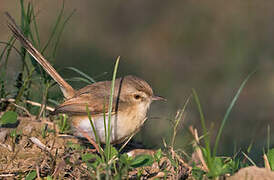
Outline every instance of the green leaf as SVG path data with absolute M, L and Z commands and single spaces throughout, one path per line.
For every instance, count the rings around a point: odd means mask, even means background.
M 158 149 L 154 156 L 156 161 L 159 161 L 162 157 L 162 150 L 160 149 Z
M 25 178 L 25 180 L 34 180 L 36 177 L 37 176 L 36 171 L 33 171 L 29 172 L 29 173 Z
M 230 167 L 228 163 L 224 163 L 224 159 L 219 157 L 215 157 L 213 161 L 212 167 L 207 175 L 207 176 L 211 178 L 211 177 L 215 177 L 226 174 L 227 173 L 230 171 Z
M 79 144 L 74 143 L 70 141 L 67 142 L 67 147 L 68 147 L 74 150 L 83 150 L 84 148 Z
M 10 124 L 15 124 L 17 121 L 17 113 L 13 111 L 8 111 L 4 113 L 1 117 L 0 122 L 0 126 Z
M 10 136 L 14 138 L 17 136 L 17 130 L 16 129 L 12 129 L 10 133 Z
M 105 146 L 104 152 L 106 157 L 109 153 L 110 156 L 110 159 L 113 157 L 118 155 L 118 152 L 116 148 L 111 145 L 110 144 L 110 148 L 106 148 Z M 110 150 L 110 153 L 107 151 Z
M 272 149 L 270 149 L 267 154 L 267 157 L 272 171 L 273 169 L 274 171 L 274 148 Z
M 86 153 L 87 154 L 82 154 L 82 156 L 81 156 L 83 161 L 85 162 L 88 167 L 93 168 L 95 169 L 101 162 L 101 158 L 97 155 L 96 154 Z
M 202 180 L 204 176 L 205 173 L 206 175 L 206 172 L 199 168 L 194 166 L 191 173 L 194 178 L 195 179 L 200 180 L 201 179 Z
M 132 160 L 131 157 L 130 157 L 125 153 L 123 154 L 121 154 L 119 158 L 120 162 L 126 165 L 130 165 L 130 161 Z
M 137 156 L 132 160 L 131 165 L 133 168 L 136 168 L 144 166 L 149 166 L 153 164 L 153 157 L 150 155 L 139 155 Z
M 95 158 L 96 159 L 94 154 L 86 153 L 88 154 L 84 154 L 80 157 L 82 157 L 82 160 L 86 162 Z
M 50 176 L 48 176 L 47 175 L 46 180 L 52 180 L 54 179 Z

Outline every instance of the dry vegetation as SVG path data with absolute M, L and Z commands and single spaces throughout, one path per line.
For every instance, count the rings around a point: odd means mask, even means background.
M 98 177 L 100 174 L 91 169 L 82 158 L 83 154 L 94 153 L 92 147 L 85 143 L 85 141 L 74 138 L 71 136 L 62 135 L 58 133 L 58 128 L 48 119 L 43 119 L 43 122 L 37 121 L 35 117 L 31 116 L 32 117 L 18 117 L 19 123 L 17 128 L 1 128 L 0 139 L 1 137 L 0 148 L 0 177 L 11 178 L 22 178 L 27 176 L 31 172 L 35 171 L 38 177 L 45 177 L 50 176 L 59 179 L 88 179 Z M 155 162 L 150 166 L 145 166 L 140 168 L 132 169 L 122 178 L 129 179 L 134 179 L 138 177 L 142 179 L 146 179 L 160 177 L 165 177 L 168 179 L 183 179 L 189 176 L 189 169 L 182 164 L 181 162 L 179 167 L 175 169 L 171 162 L 167 157 L 164 156 L 160 158 L 159 162 Z M 130 150 L 126 153 L 133 155 L 145 153 L 154 154 L 155 150 L 151 150 L 132 149 Z M 90 163 L 95 160 L 91 158 Z M 105 172 L 98 172 L 103 175 Z M 44 129 L 46 124 L 47 129 Z

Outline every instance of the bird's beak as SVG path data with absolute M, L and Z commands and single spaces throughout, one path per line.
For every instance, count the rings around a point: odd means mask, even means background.
M 153 101 L 159 101 L 157 100 L 166 101 L 168 100 L 163 97 L 159 96 L 157 96 L 153 95 L 152 98 Z

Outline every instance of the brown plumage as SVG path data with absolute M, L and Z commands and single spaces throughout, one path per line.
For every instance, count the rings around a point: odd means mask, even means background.
M 56 108 L 53 114 L 63 113 L 72 114 L 86 114 L 86 106 L 88 106 L 90 111 L 92 115 L 103 113 L 107 113 L 109 104 L 110 91 L 111 87 L 111 81 L 104 81 L 102 82 L 98 82 L 87 86 L 75 92 L 75 94 L 72 98 L 68 99 L 63 103 Z M 124 109 L 124 106 L 128 106 L 128 104 L 132 103 L 131 98 L 126 95 L 131 94 L 137 91 L 144 91 L 147 95 L 152 97 L 153 93 L 151 88 L 148 83 L 141 79 L 135 76 L 130 75 L 123 78 L 119 78 L 115 80 L 115 86 L 113 96 L 112 112 L 121 110 L 119 109 Z M 118 100 L 119 102 L 119 107 L 118 104 Z

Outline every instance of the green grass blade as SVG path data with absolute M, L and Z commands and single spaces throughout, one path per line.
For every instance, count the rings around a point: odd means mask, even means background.
M 107 140 L 106 145 L 108 154 L 107 155 L 107 160 L 110 160 L 111 156 L 110 158 L 111 153 L 110 150 L 111 152 L 110 148 L 111 148 L 110 144 L 111 128 L 111 116 L 112 110 L 113 98 L 115 83 L 116 76 L 119 63 L 120 57 L 121 56 L 119 56 L 116 61 L 114 69 L 112 81 L 110 95 L 108 111 L 108 122 L 107 126 L 108 124 L 107 135 Z
M 88 109 L 88 105 L 86 105 L 86 110 L 89 120 L 90 123 L 95 137 L 96 143 L 98 144 L 100 152 L 100 154 L 104 154 L 101 152 L 101 146 L 99 137 L 98 137 L 96 129 L 94 124 L 92 120 L 91 113 L 90 115 L 90 110 Z
M 250 161 L 253 166 L 257 166 L 255 163 L 248 155 L 243 152 L 242 153 L 245 157 L 246 158 Z
M 242 83 L 236 94 L 232 100 L 232 101 L 229 106 L 222 121 L 221 125 L 219 129 L 218 134 L 217 134 L 215 143 L 213 151 L 213 157 L 217 156 L 216 155 L 216 152 L 218 147 L 220 138 L 225 124 L 230 114 L 232 109 L 234 106 L 236 102 L 239 97 L 240 94 L 248 80 L 255 72 L 255 71 L 251 73 L 250 73 Z
M 106 97 L 104 97 L 103 111 L 104 125 L 105 138 L 105 142 L 107 142 L 107 138 L 109 138 L 105 135 L 107 135 L 107 131 L 106 120 L 106 105 L 105 107 L 106 103 Z
M 63 32 L 65 26 L 68 22 L 69 20 L 73 15 L 76 11 L 75 8 L 65 20 L 63 24 L 62 24 L 58 34 L 57 37 L 57 39 L 54 45 L 53 54 L 53 58 L 55 59 L 57 48 L 59 44 L 62 32 Z
M 7 69 L 7 66 L 10 53 L 11 45 L 13 48 L 16 39 L 13 37 L 11 37 L 9 41 L 8 41 L 6 46 L 4 48 L 0 56 L 0 63 L 1 61 L 2 60 L 4 55 L 5 55 L 5 52 L 7 52 L 6 59 L 4 66 L 5 69 Z M 21 54 L 20 52 L 19 54 Z
M 270 138 L 270 126 L 268 123 L 267 128 L 267 152 L 269 152 L 270 148 L 270 141 L 271 143 Z
M 253 140 L 252 140 L 249 145 L 247 149 L 247 153 L 251 153 L 250 152 L 253 146 Z
M 17 52 L 15 53 L 19 53 L 17 54 L 21 56 L 21 53 L 14 45 L 7 42 L 0 41 L 0 45 L 1 44 L 5 45 L 5 49 L 8 45 L 9 46 Z M 0 61 L 1 59 L 2 55 L 1 57 L 0 55 Z M 3 53 L 5 51 L 4 49 Z
M 55 24 L 48 40 L 41 52 L 42 55 L 47 48 L 51 42 L 53 38 L 56 33 L 58 27 L 60 23 L 61 19 L 63 15 L 64 9 L 64 0 L 63 1 L 62 7 L 61 9 Z
M 68 81 L 73 82 L 71 81 L 78 82 L 83 82 L 89 85 L 90 83 L 91 85 L 90 81 L 84 78 L 80 77 L 75 77 L 71 78 L 65 80 Z
M 205 136 L 204 139 L 206 140 L 204 140 L 206 148 L 206 151 L 210 154 L 208 154 L 210 159 L 211 155 L 210 142 L 210 139 L 207 128 L 206 128 L 204 115 L 202 109 L 199 98 L 195 90 L 196 89 L 192 89 L 192 93 L 195 101 L 197 105 L 200 116 L 202 128 L 203 130 L 203 135 Z M 208 160 L 210 161 L 209 158 Z
M 73 71 L 77 73 L 82 76 L 89 81 L 89 84 L 96 82 L 94 79 L 85 73 L 81 71 L 76 68 L 72 67 L 67 67 L 65 68 Z
M 26 33 L 26 37 L 30 36 L 29 37 L 29 38 L 35 47 L 37 47 L 37 42 L 35 41 L 33 33 L 31 29 L 31 24 L 35 18 L 34 15 L 34 9 L 32 4 L 31 3 L 30 1 L 28 4 L 28 5 L 26 17 L 25 22 L 26 20 L 25 27 Z
M 31 7 L 31 3 L 29 2 L 27 6 L 27 11 L 25 12 L 24 8 L 22 11 L 21 28 L 23 32 L 26 37 L 29 37 L 35 47 L 36 45 L 33 39 L 31 28 L 30 26 L 32 17 L 33 11 Z
M 35 34 L 38 46 L 37 45 L 38 49 L 40 49 L 41 45 L 39 32 L 37 23 L 35 14 L 33 14 L 33 22 Z
M 50 99 L 49 97 L 48 102 L 49 102 L 55 105 L 56 106 L 60 105 L 61 104 L 57 101 L 53 99 Z
M 20 0 L 21 14 L 21 29 L 23 29 L 25 25 L 24 22 L 25 22 L 24 18 L 25 20 L 25 11 L 24 4 L 24 0 Z

